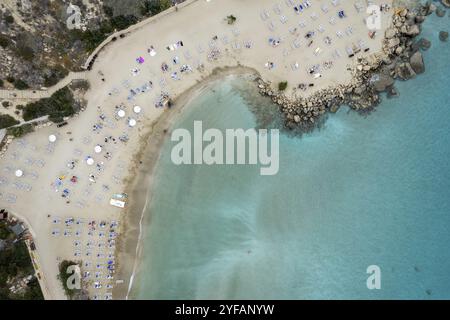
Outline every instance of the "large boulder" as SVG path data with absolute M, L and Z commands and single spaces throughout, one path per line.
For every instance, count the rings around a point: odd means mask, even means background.
M 387 29 L 385 33 L 385 37 L 388 39 L 394 38 L 396 34 L 396 30 L 392 28 L 388 28 L 390 29 Z
M 406 62 L 404 63 L 402 63 L 397 66 L 396 71 L 398 77 L 403 80 L 407 80 L 415 78 L 416 74 L 412 67 L 411 67 L 410 63 Z
M 416 74 L 420 74 L 424 72 L 425 70 L 425 68 L 422 54 L 418 51 L 411 56 L 410 60 L 410 64 L 412 68 Z
M 448 32 L 444 31 L 440 31 L 439 35 L 439 39 L 444 42 L 448 40 L 448 36 L 449 36 Z
M 371 82 L 374 89 L 378 92 L 382 92 L 386 90 L 386 89 L 394 84 L 394 80 L 389 74 L 381 73 L 379 74 L 374 74 Z
M 406 34 L 410 36 L 416 36 L 420 34 L 420 30 L 419 25 L 415 24 L 415 25 L 410 26 L 405 33 Z
M 450 8 L 450 0 L 441 0 L 441 2 L 445 7 Z

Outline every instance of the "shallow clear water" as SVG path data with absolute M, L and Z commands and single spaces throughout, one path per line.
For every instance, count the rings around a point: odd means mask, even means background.
M 166 299 L 299 299 L 320 298 L 329 299 L 450 298 L 450 165 L 450 93 L 447 80 L 450 69 L 450 43 L 441 43 L 437 38 L 438 31 L 449 27 L 448 17 L 427 21 L 423 35 L 432 41 L 432 47 L 425 55 L 427 72 L 413 81 L 396 84 L 401 96 L 391 100 L 385 99 L 376 112 L 364 118 L 344 108 L 329 117 L 322 129 L 301 138 L 280 137 L 280 170 L 277 176 L 259 176 L 259 166 L 174 166 L 170 160 L 171 142 L 165 144 L 157 171 L 156 186 L 147 216 L 143 246 L 143 260 L 132 294 L 135 298 Z M 241 86 L 240 82 L 224 81 L 193 101 L 175 127 L 193 128 L 193 120 L 203 120 L 203 127 L 226 128 L 248 128 L 256 126 L 255 117 L 249 110 L 248 103 L 234 87 Z M 382 290 L 368 290 L 366 286 L 366 267 L 376 264 L 382 269 Z

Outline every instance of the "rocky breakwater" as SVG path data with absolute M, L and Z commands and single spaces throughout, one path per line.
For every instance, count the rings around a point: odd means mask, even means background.
M 284 116 L 286 127 L 290 129 L 299 128 L 303 131 L 312 131 L 326 112 L 336 112 L 343 103 L 356 111 L 363 113 L 372 111 L 381 101 L 380 93 L 387 92 L 389 97 L 398 95 L 394 85 L 396 79 L 403 80 L 408 80 L 425 71 L 422 54 L 419 50 L 425 40 L 421 39 L 419 44 L 415 40 L 421 31 L 421 26 L 429 9 L 426 5 L 414 10 L 405 9 L 399 10 L 393 15 L 391 27 L 386 30 L 382 51 L 366 57 L 357 57 L 352 66 L 352 81 L 348 84 L 342 84 L 329 88 L 321 90 L 305 98 L 290 98 L 283 93 L 273 89 L 271 84 L 261 79 L 257 79 L 259 90 L 262 95 L 269 96 L 280 109 Z

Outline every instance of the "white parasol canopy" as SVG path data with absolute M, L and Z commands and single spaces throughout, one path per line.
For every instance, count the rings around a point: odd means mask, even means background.
M 136 120 L 134 119 L 130 119 L 129 121 L 129 125 L 130 127 L 134 127 L 136 124 Z
M 23 175 L 23 171 L 19 169 L 15 171 L 15 176 L 18 177 L 22 177 Z
M 120 109 L 117 114 L 118 114 L 118 116 L 122 118 L 125 117 L 125 111 L 121 109 Z
M 94 159 L 90 157 L 88 157 L 86 161 L 87 164 L 89 165 L 93 165 L 94 163 Z
M 102 151 L 102 147 L 100 145 L 96 145 L 94 149 L 95 153 L 101 153 Z
M 137 114 L 139 114 L 141 111 L 141 107 L 139 106 L 134 106 L 133 111 Z
M 49 135 L 48 140 L 53 143 L 57 140 L 56 136 L 52 134 L 53 135 Z

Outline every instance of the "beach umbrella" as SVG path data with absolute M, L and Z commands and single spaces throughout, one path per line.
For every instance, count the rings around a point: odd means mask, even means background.
M 57 139 L 55 135 L 52 134 L 51 136 L 50 134 L 48 138 L 50 142 L 54 143 L 56 140 Z
M 136 124 L 136 120 L 134 119 L 130 119 L 129 121 L 129 125 L 130 127 L 134 127 Z
M 141 107 L 139 106 L 135 106 L 133 109 L 134 112 L 138 114 L 141 112 Z
M 95 153 L 101 153 L 102 149 L 103 148 L 99 145 L 96 145 L 94 149 Z
M 120 118 L 126 117 L 125 116 L 125 111 L 123 110 L 119 110 L 118 113 L 117 113 Z
M 88 157 L 86 161 L 87 164 L 89 165 L 93 165 L 94 163 L 94 159 L 90 157 Z
M 19 169 L 15 171 L 15 176 L 18 177 L 22 177 L 23 175 L 23 171 Z

